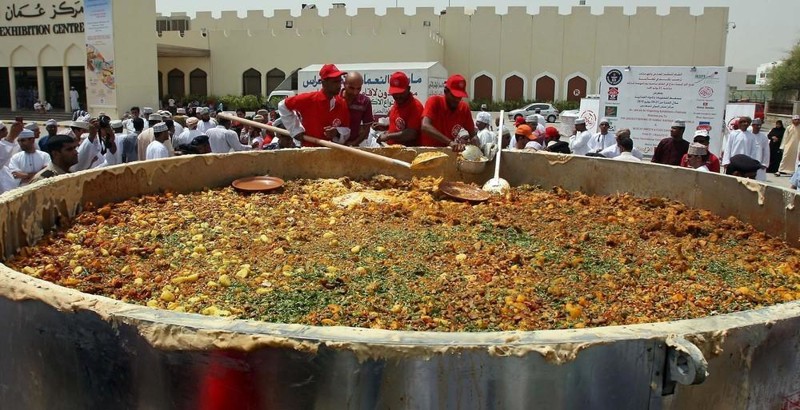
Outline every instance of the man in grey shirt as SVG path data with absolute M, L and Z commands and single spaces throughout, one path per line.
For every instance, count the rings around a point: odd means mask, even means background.
M 136 161 L 138 160 L 138 136 L 142 131 L 144 127 L 144 119 L 136 117 L 132 119 L 131 122 L 133 126 L 133 132 L 126 134 L 122 146 L 122 162 L 125 163 Z
M 251 146 L 240 144 L 237 133 L 229 129 L 231 125 L 231 121 L 224 118 L 219 118 L 217 127 L 206 130 L 206 135 L 208 136 L 211 149 L 213 153 L 227 153 L 233 151 L 242 151 L 251 150 Z

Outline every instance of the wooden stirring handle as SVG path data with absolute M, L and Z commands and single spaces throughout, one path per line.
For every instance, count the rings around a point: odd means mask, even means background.
M 308 142 L 322 146 L 347 152 L 351 154 L 378 161 L 391 165 L 400 166 L 411 169 L 411 163 L 361 150 L 352 147 L 339 144 L 307 135 L 304 135 L 304 140 Z M 291 136 L 287 130 L 250 120 L 223 113 L 218 113 L 217 117 L 228 119 L 233 121 L 274 132 L 286 136 Z

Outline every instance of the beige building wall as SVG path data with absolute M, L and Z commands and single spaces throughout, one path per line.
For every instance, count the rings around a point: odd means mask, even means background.
M 158 62 L 156 43 L 145 39 L 153 38 L 153 23 L 149 24 L 145 23 L 155 15 L 155 3 L 147 1 L 112 0 L 113 8 L 114 54 L 116 89 L 116 106 L 112 108 L 102 108 L 113 118 L 120 118 L 132 106 L 158 106 L 157 70 Z M 100 110 L 90 105 L 88 111 L 93 114 L 97 114 Z
M 523 8 L 514 11 L 529 19 L 530 33 L 525 37 L 530 39 L 531 49 L 529 56 L 529 71 L 520 70 L 529 77 L 525 87 L 526 98 L 536 99 L 535 84 L 538 79 L 545 76 L 552 78 L 555 83 L 555 94 L 557 99 L 563 87 L 562 83 L 564 79 L 561 68 L 564 64 L 564 48 L 570 46 L 565 41 L 565 22 L 559 15 L 557 7 L 541 7 L 537 16 L 528 15 Z M 512 67 L 520 67 L 517 65 L 512 66 L 506 66 L 505 70 L 513 70 Z M 511 22 L 511 26 L 519 22 Z M 533 18 L 537 18 L 535 24 Z M 567 54 L 573 52 L 567 50 Z
M 5 99 L 9 108 L 32 109 L 32 107 L 17 107 L 17 86 L 14 72 L 16 68 L 34 68 L 33 75 L 27 75 L 22 79 L 38 89 L 37 99 L 46 100 L 44 71 L 45 67 L 61 68 L 63 83 L 60 88 L 61 100 L 55 101 L 52 97 L 50 102 L 57 106 L 66 106 L 65 111 L 69 111 L 69 79 L 68 66 L 84 67 L 86 59 L 83 31 L 83 14 L 67 15 L 57 15 L 52 12 L 61 2 L 56 0 L 42 0 L 31 4 L 24 10 L 24 14 L 33 15 L 39 12 L 34 6 L 39 6 L 44 14 L 37 17 L 15 17 L 10 20 L 6 17 L 0 23 L 0 30 L 5 31 L 0 37 L 0 67 L 8 68 L 8 76 L 0 79 L 3 83 L 1 89 L 7 90 L 8 95 Z M 14 8 L 28 4 L 4 1 L 0 4 L 3 13 L 9 13 Z M 11 31 L 18 30 L 23 27 L 39 27 L 40 29 L 27 35 L 11 35 Z M 56 33 L 62 30 L 75 31 L 79 26 L 81 31 L 77 33 Z M 44 25 L 50 32 L 45 34 L 40 31 Z
M 574 76 L 586 80 L 585 94 L 597 93 L 601 66 L 609 65 L 724 65 L 728 8 L 706 8 L 701 15 L 691 15 L 688 7 L 671 8 L 668 14 L 659 15 L 654 7 L 638 7 L 632 15 L 625 14 L 622 7 L 607 7 L 599 14 L 591 14 L 591 7 L 574 7 L 566 14 L 560 14 L 558 7 L 541 7 L 536 14 L 529 14 L 525 7 L 509 7 L 506 14 L 498 14 L 494 7 L 479 7 L 472 12 L 460 7 L 449 7 L 444 15 L 436 14 L 432 8 L 420 8 L 412 15 L 405 15 L 402 9 L 388 8 L 385 16 L 379 16 L 371 9 L 358 9 L 356 15 L 348 16 L 342 8 L 331 9 L 328 17 L 320 17 L 317 9 L 303 10 L 301 15 L 295 17 L 287 10 L 276 11 L 273 17 L 267 17 L 260 11 L 249 11 L 246 18 L 237 18 L 231 12 L 216 20 L 208 13 L 200 13 L 192 23 L 192 30 L 207 29 L 211 38 L 212 63 L 215 74 L 213 86 L 216 93 L 241 93 L 241 78 L 235 77 L 249 67 L 235 61 L 248 59 L 252 66 L 262 72 L 276 66 L 289 74 L 293 69 L 315 63 L 334 62 L 440 61 L 451 73 L 462 73 L 471 84 L 482 74 L 492 79 L 492 97 L 504 100 L 506 79 L 514 75 L 524 81 L 523 97 L 536 98 L 536 80 L 546 75 L 554 80 L 556 99 L 566 99 L 574 90 L 568 90 L 567 84 Z M 254 46 L 246 44 L 249 39 L 268 49 L 268 55 L 253 60 Z M 231 78 L 219 79 L 219 72 L 229 73 Z
M 523 98 L 536 98 L 536 80 L 545 76 L 554 79 L 556 99 L 566 99 L 573 91 L 566 86 L 571 78 L 578 77 L 587 81 L 586 94 L 596 93 L 601 67 L 607 65 L 724 65 L 728 11 L 727 7 L 705 8 L 701 15 L 692 15 L 688 8 L 671 8 L 667 14 L 659 15 L 654 7 L 639 7 L 629 16 L 619 7 L 608 7 L 593 15 L 589 6 L 573 7 L 564 15 L 555 7 L 542 7 L 533 15 L 523 7 L 509 7 L 505 14 L 498 14 L 493 7 L 480 7 L 473 11 L 451 6 L 443 15 L 428 7 L 407 15 L 402 8 L 389 8 L 383 16 L 368 8 L 356 10 L 354 15 L 348 15 L 343 7 L 331 9 L 328 16 L 320 16 L 317 9 L 304 10 L 297 17 L 287 10 L 276 10 L 270 18 L 260 10 L 249 11 L 240 19 L 235 12 L 223 12 L 220 18 L 214 18 L 210 12 L 199 12 L 190 23 L 190 29 L 183 33 L 165 31 L 160 36 L 155 33 L 154 1 L 114 1 L 118 67 L 119 104 L 124 110 L 131 105 L 156 105 L 158 71 L 162 74 L 162 88 L 166 95 L 168 72 L 176 68 L 184 73 L 184 89 L 189 92 L 191 70 L 200 69 L 207 73 L 209 94 L 241 94 L 243 90 L 242 74 L 251 67 L 261 74 L 261 94 L 267 93 L 266 74 L 273 69 L 279 69 L 287 76 L 297 69 L 316 63 L 438 61 L 451 73 L 462 73 L 470 84 L 470 93 L 476 77 L 485 76 L 492 80 L 491 95 L 497 100 L 506 98 L 506 79 L 515 75 L 523 80 Z M 0 67 L 83 65 L 83 33 L 58 35 L 14 37 L 0 37 Z M 46 8 L 61 2 L 46 0 L 41 3 Z M 185 18 L 186 14 L 176 13 L 170 17 Z M 15 85 L 12 77 L 0 80 Z
M 417 29 L 411 28 L 417 23 L 413 18 L 395 19 L 375 15 L 373 9 L 360 10 L 357 16 L 347 16 L 344 9 L 332 9 L 330 15 L 322 18 L 315 9 L 306 10 L 299 16 L 292 16 L 288 10 L 278 10 L 273 17 L 268 18 L 257 12 L 249 12 L 245 18 L 223 16 L 224 24 L 217 20 L 210 24 L 215 30 L 207 29 L 210 56 L 211 89 L 214 94 L 241 94 L 243 90 L 242 74 L 251 67 L 261 74 L 261 93 L 266 95 L 266 73 L 276 67 L 288 76 L 295 70 L 311 64 L 327 62 L 346 63 L 371 62 L 442 61 L 444 47 L 442 39 L 420 21 Z M 183 39 L 194 37 L 188 31 L 184 37 L 162 37 L 159 43 L 180 46 L 187 44 Z M 199 31 L 197 21 L 192 21 L 192 31 Z M 161 63 L 160 68 L 166 77 L 166 64 Z M 389 11 L 395 14 L 403 12 L 398 9 Z M 169 65 L 176 63 L 171 58 Z M 204 21 L 208 16 L 200 16 Z
M 43 14 L 37 17 L 20 16 L 10 19 L 6 18 L 0 27 L 4 32 L 0 39 L 0 67 L 9 67 L 8 78 L 0 78 L 10 95 L 9 109 L 32 109 L 32 106 L 18 107 L 16 95 L 18 84 L 14 74 L 15 68 L 31 67 L 35 69 L 35 74 L 22 76 L 21 80 L 29 84 L 36 84 L 39 100 L 49 99 L 54 106 L 64 106 L 63 111 L 70 112 L 69 88 L 76 85 L 83 101 L 86 91 L 84 85 L 86 57 L 84 26 L 84 15 L 82 10 L 71 15 L 55 14 L 54 10 L 64 11 L 63 5 L 73 6 L 60 1 L 46 0 L 36 2 Z M 116 81 L 116 89 L 118 106 L 147 102 L 153 104 L 157 101 L 156 76 L 156 42 L 141 40 L 153 36 L 153 26 L 141 22 L 151 20 L 155 13 L 155 3 L 113 0 L 113 14 L 115 77 L 124 81 Z M 62 74 L 54 79 L 61 82 L 60 100 L 56 101 L 45 93 L 54 77 L 45 78 L 45 71 L 57 72 L 59 68 Z M 21 27 L 48 27 L 49 34 L 7 35 Z M 2 2 L 4 13 L 28 3 L 23 14 L 33 15 L 36 8 L 33 3 Z M 93 108 L 88 106 L 89 111 L 95 114 L 101 110 L 113 115 L 120 115 L 125 110 L 114 107 Z M 69 67 L 73 67 L 73 77 L 77 82 L 71 82 Z M 59 31 L 71 31 L 66 34 Z M 81 108 L 87 109 L 81 102 Z
M 199 69 L 206 73 L 206 88 L 209 93 L 212 90 L 210 80 L 212 76 L 211 66 L 209 58 L 205 57 L 162 57 L 158 59 L 158 73 L 161 73 L 161 88 L 164 94 L 168 94 L 168 76 L 171 71 L 176 69 L 181 71 L 184 75 L 184 79 L 183 83 L 186 94 L 196 94 L 191 90 L 190 83 L 190 76 L 193 71 Z

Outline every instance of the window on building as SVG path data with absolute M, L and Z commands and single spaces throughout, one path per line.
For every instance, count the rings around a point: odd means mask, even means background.
M 520 77 L 516 75 L 513 75 L 505 79 L 505 92 L 504 101 L 520 101 L 524 99 L 524 80 Z
M 164 96 L 163 83 L 163 73 L 159 70 L 157 74 L 158 84 L 158 93 L 159 97 L 163 97 Z
M 261 73 L 257 70 L 250 68 L 243 73 L 243 95 L 261 95 Z
M 475 80 L 473 86 L 473 99 L 477 99 L 481 100 L 492 101 L 493 99 L 492 91 L 493 85 L 493 80 L 486 75 L 479 75 Z
M 187 16 L 181 16 L 179 17 L 161 17 L 156 20 L 156 30 L 159 35 L 164 31 L 178 31 L 182 33 L 190 29 L 190 18 Z
M 207 95 L 207 76 L 206 72 L 198 68 L 194 70 L 190 73 L 190 83 L 189 87 L 191 95 L 200 95 L 202 96 Z
M 169 95 L 175 97 L 181 97 L 185 96 L 185 91 L 184 74 L 181 70 L 177 69 L 172 69 L 168 74 L 168 85 L 167 87 Z
M 271 69 L 273 70 L 268 71 L 266 78 L 266 83 L 267 87 L 266 91 L 267 95 L 273 91 L 284 81 L 286 77 L 285 73 L 281 70 L 276 68 Z
M 535 99 L 538 101 L 555 101 L 555 80 L 549 76 L 545 76 L 537 79 L 535 87 Z

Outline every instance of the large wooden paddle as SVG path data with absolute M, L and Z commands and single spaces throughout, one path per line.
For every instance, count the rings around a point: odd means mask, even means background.
M 307 135 L 304 135 L 304 140 L 311 143 L 326 147 L 343 151 L 360 157 L 367 158 L 387 164 L 399 166 L 410 169 L 415 170 L 427 169 L 436 167 L 445 162 L 448 155 L 441 152 L 429 152 L 418 155 L 411 163 L 365 151 Z M 218 113 L 217 117 L 239 122 L 239 123 L 266 130 L 286 136 L 291 136 L 287 130 L 250 120 L 223 113 Z

